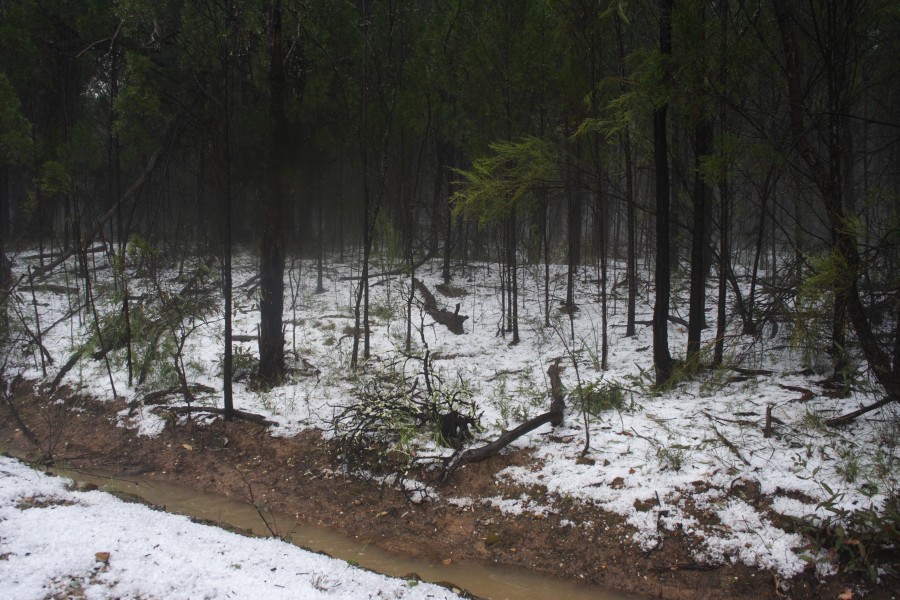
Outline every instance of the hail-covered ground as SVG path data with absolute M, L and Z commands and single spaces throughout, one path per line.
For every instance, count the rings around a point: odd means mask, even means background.
M 0 578 L 4 598 L 20 600 L 55 598 L 135 598 L 158 599 L 235 598 L 327 598 L 331 599 L 390 598 L 414 600 L 458 598 L 452 591 L 431 584 L 396 579 L 360 569 L 344 561 L 313 553 L 273 538 L 251 538 L 193 522 L 186 517 L 154 510 L 141 504 L 127 503 L 101 491 L 77 491 L 68 479 L 46 476 L 11 458 L 0 456 Z
M 419 300 L 413 303 L 412 354 L 428 355 L 443 380 L 465 388 L 479 408 L 481 429 L 469 446 L 486 442 L 549 408 L 548 365 L 559 358 L 568 395 L 565 425 L 552 429 L 549 423 L 516 441 L 512 448 L 533 448 L 533 463 L 501 471 L 496 477 L 520 484 L 546 487 L 546 498 L 444 498 L 455 503 L 487 502 L 509 512 L 553 512 L 556 498 L 574 499 L 625 516 L 641 546 L 651 549 L 672 530 L 692 537 L 697 561 L 743 562 L 790 578 L 814 563 L 823 577 L 835 569 L 827 555 L 815 552 L 805 538 L 778 526 L 793 518 L 829 518 L 844 510 L 881 510 L 897 486 L 900 419 L 891 405 L 838 429 L 824 427 L 823 420 L 872 402 L 878 397 L 861 366 L 849 396 L 837 397 L 822 386 L 828 362 L 824 349 L 809 344 L 786 326 L 765 325 L 758 336 L 742 336 L 737 318 L 728 323 L 724 367 L 685 374 L 672 388 L 661 392 L 652 388 L 652 294 L 646 282 L 639 287 L 636 336 L 625 337 L 625 285 L 622 264 L 612 263 L 608 304 L 608 365 L 601 369 L 602 319 L 596 268 L 578 271 L 577 309 L 570 317 L 558 310 L 565 295 L 565 266 L 551 268 L 549 328 L 543 310 L 543 265 L 525 265 L 520 269 L 519 315 L 520 343 L 513 345 L 503 326 L 498 265 L 479 262 L 456 269 L 448 294 L 439 293 L 440 264 L 426 263 L 416 273 L 444 308 L 467 316 L 464 335 L 455 335 L 423 313 Z M 285 341 L 292 373 L 284 384 L 265 392 L 250 389 L 245 379 L 234 384 L 235 407 L 276 421 L 272 435 L 288 436 L 310 427 L 334 436 L 334 416 L 356 399 L 350 368 L 358 269 L 333 261 L 325 267 L 322 293 L 317 293 L 314 263 L 296 260 L 285 275 Z M 213 390 L 196 394 L 201 405 L 222 406 L 223 319 L 221 294 L 214 292 L 211 306 L 160 335 L 168 357 L 146 372 L 144 384 L 128 386 L 124 348 L 109 352 L 109 365 L 86 354 L 62 381 L 100 399 L 117 396 L 139 401 L 146 393 L 177 384 L 177 369 L 184 369 L 187 381 Z M 34 332 L 35 299 L 44 346 L 57 362 L 44 376 L 36 350 L 6 367 L 33 379 L 51 381 L 63 363 L 97 333 L 92 310 L 84 305 L 83 280 L 74 278 L 72 262 L 66 275 L 61 269 L 43 282 L 58 285 L 20 289 L 20 316 Z M 361 371 L 381 370 L 404 353 L 409 276 L 392 274 L 401 264 L 375 261 L 371 283 L 371 358 Z M 237 370 L 251 369 L 258 352 L 255 336 L 259 319 L 254 261 L 244 253 L 235 265 L 234 326 Z M 187 260 L 184 265 L 150 272 L 137 261 L 127 271 L 133 304 L 170 303 L 189 280 L 199 261 Z M 108 324 L 122 311 L 113 298 L 113 275 L 108 268 L 93 287 L 100 321 Z M 164 418 L 138 403 L 137 410 L 122 411 L 121 424 L 151 436 L 163 430 Z M 710 288 L 702 359 L 710 364 L 715 326 L 715 289 Z M 674 357 L 684 357 L 686 328 L 671 321 L 668 338 Z M 422 454 L 449 453 L 424 431 L 411 446 Z M 687 317 L 685 281 L 676 280 L 672 315 Z M 21 255 L 14 262 L 19 275 L 36 262 Z M 578 384 L 588 392 L 588 414 L 585 420 Z M 440 498 L 440 489 L 429 491 L 427 502 Z M 586 439 L 586 421 L 591 445 L 582 459 Z M 215 276 L 198 287 L 209 292 Z

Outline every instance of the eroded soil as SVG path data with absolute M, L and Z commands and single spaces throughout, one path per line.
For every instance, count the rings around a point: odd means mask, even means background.
M 24 383 L 14 388 L 13 401 L 21 417 L 39 441 L 37 448 L 22 432 L 6 406 L 0 409 L 0 445 L 38 461 L 51 459 L 69 468 L 142 476 L 208 492 L 260 502 L 273 511 L 294 515 L 299 522 L 323 525 L 402 554 L 434 561 L 474 559 L 519 566 L 612 589 L 659 598 L 759 599 L 778 598 L 837 598 L 848 588 L 865 585 L 868 598 L 892 598 L 892 590 L 838 576 L 820 583 L 811 572 L 786 583 L 769 573 L 735 565 L 711 568 L 692 562 L 688 537 L 669 532 L 657 548 L 645 553 L 630 541 L 632 532 L 621 517 L 563 499 L 550 499 L 540 489 L 522 490 L 497 481 L 494 474 L 510 464 L 528 464 L 528 452 L 512 452 L 461 469 L 439 490 L 440 498 L 414 505 L 400 492 L 344 475 L 323 438 L 311 430 L 292 438 L 271 437 L 265 427 L 253 423 L 194 420 L 178 425 L 170 424 L 160 436 L 148 438 L 116 425 L 116 414 L 125 407 L 124 402 L 100 403 L 76 395 L 51 404 Z M 543 505 L 552 504 L 553 512 L 547 515 L 509 515 L 479 501 L 490 496 L 518 497 L 522 492 L 533 496 Z M 470 507 L 451 504 L 448 498 L 472 498 Z M 567 520 L 581 525 L 561 526 Z

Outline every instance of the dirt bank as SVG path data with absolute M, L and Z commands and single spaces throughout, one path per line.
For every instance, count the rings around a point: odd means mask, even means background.
M 69 468 L 132 474 L 246 500 L 253 499 L 271 510 L 296 516 L 297 521 L 325 525 L 395 552 L 435 561 L 474 559 L 519 566 L 613 589 L 661 598 L 727 598 L 731 600 L 774 598 L 837 598 L 846 587 L 859 583 L 840 576 L 821 583 L 810 573 L 785 584 L 772 574 L 739 566 L 709 567 L 692 563 L 687 537 L 670 533 L 656 549 L 644 553 L 630 541 L 632 532 L 620 517 L 563 499 L 548 499 L 542 489 L 516 489 L 495 480 L 494 473 L 511 464 L 526 464 L 530 457 L 523 451 L 507 454 L 462 469 L 439 490 L 439 498 L 413 505 L 402 493 L 343 475 L 319 433 L 309 431 L 290 439 L 271 437 L 265 427 L 247 422 L 171 423 L 162 434 L 152 439 L 116 425 L 116 414 L 125 407 L 124 403 L 101 403 L 73 395 L 52 405 L 24 384 L 15 388 L 13 399 L 23 420 L 41 443 L 36 448 L 22 432 L 6 406 L 0 409 L 0 445 L 38 459 L 50 457 Z M 524 493 L 554 507 L 550 515 L 506 514 L 478 500 L 490 497 L 518 497 Z M 869 587 L 869 598 L 891 598 L 889 589 Z M 447 501 L 453 498 L 472 498 L 471 504 Z

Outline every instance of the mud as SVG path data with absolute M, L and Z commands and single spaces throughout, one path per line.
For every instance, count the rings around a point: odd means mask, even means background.
M 619 516 L 564 499 L 548 499 L 544 490 L 514 488 L 496 480 L 495 473 L 512 464 L 528 464 L 529 452 L 517 451 L 462 468 L 439 491 L 439 497 L 416 505 L 398 491 L 344 475 L 327 442 L 316 431 L 306 431 L 293 438 L 272 438 L 265 427 L 248 422 L 194 421 L 171 425 L 153 439 L 116 425 L 116 414 L 126 407 L 124 402 L 102 403 L 74 395 L 52 405 L 24 384 L 14 390 L 13 399 L 23 420 L 41 443 L 36 448 L 18 427 L 5 406 L 0 406 L 0 445 L 40 462 L 69 469 L 132 475 L 256 503 L 268 510 L 291 516 L 296 522 L 326 527 L 389 551 L 430 562 L 448 563 L 480 561 L 513 566 L 603 588 L 655 598 L 679 599 L 696 598 L 740 600 L 780 598 L 837 598 L 846 588 L 860 584 L 867 588 L 867 598 L 892 598 L 891 590 L 839 575 L 820 583 L 812 572 L 783 583 L 774 574 L 737 565 L 711 566 L 694 564 L 690 552 L 690 538 L 669 532 L 658 547 L 646 553 L 630 541 L 632 532 Z M 493 496 L 518 497 L 525 492 L 545 505 L 552 502 L 553 512 L 546 516 L 530 514 L 508 515 L 478 500 Z M 447 502 L 447 498 L 473 498 L 470 506 L 460 506 Z M 567 520 L 582 525 L 565 527 Z

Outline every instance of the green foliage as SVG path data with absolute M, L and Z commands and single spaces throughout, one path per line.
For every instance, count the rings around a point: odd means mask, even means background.
M 848 289 L 855 275 L 837 249 L 806 257 L 811 272 L 801 280 L 797 290 L 795 320 L 791 336 L 792 345 L 804 351 L 807 363 L 814 367 L 821 359 L 821 354 L 826 346 L 831 334 L 835 296 Z
M 445 424 L 448 418 L 457 418 L 475 428 L 479 427 L 480 416 L 472 399 L 473 393 L 461 375 L 448 382 L 439 374 L 432 371 L 427 351 L 422 360 L 422 371 L 412 374 L 404 373 L 404 363 L 391 363 L 363 375 L 355 384 L 354 401 L 335 416 L 336 446 L 341 459 L 352 468 L 363 469 L 370 474 L 405 476 L 414 464 L 415 446 L 429 440 L 443 446 L 456 447 L 470 431 L 456 431 L 459 436 L 452 440 L 445 437 Z
M 546 140 L 535 137 L 525 137 L 515 141 L 501 141 L 490 144 L 491 155 L 476 159 L 471 169 L 456 172 L 463 177 L 462 188 L 452 198 L 454 214 L 458 216 L 464 214 L 477 219 L 481 226 L 496 222 L 510 214 L 513 209 L 527 200 L 533 200 L 533 192 L 558 180 L 557 166 L 558 149 Z
M 813 514 L 802 519 L 800 529 L 810 541 L 815 551 L 825 551 L 834 560 L 839 561 L 845 571 L 866 576 L 874 582 L 879 581 L 882 572 L 892 576 L 900 575 L 900 565 L 898 561 L 897 548 L 900 543 L 900 499 L 895 491 L 886 498 L 883 509 L 879 510 L 874 502 L 865 508 L 848 509 L 842 505 L 844 494 L 833 492 L 829 486 L 822 484 L 829 497 L 817 505 L 817 509 L 824 509 L 826 515 L 823 519 Z
M 657 459 L 663 468 L 675 471 L 680 471 L 684 463 L 685 457 L 685 447 L 674 445 L 672 446 L 659 446 L 657 449 Z
M 239 381 L 245 381 L 253 378 L 258 371 L 259 361 L 255 353 L 239 345 L 234 345 L 232 353 L 232 380 L 236 382 Z M 219 376 L 223 374 L 222 366 L 220 363 Z
M 570 395 L 579 397 L 583 403 L 583 409 L 592 416 L 597 417 L 610 410 L 623 410 L 626 405 L 626 398 L 624 390 L 620 386 L 607 382 L 595 381 L 578 386 Z
M 11 83 L 5 73 L 0 72 L 0 159 L 15 162 L 22 162 L 26 160 L 31 151 L 31 125 L 21 111 L 21 104 Z
M 42 192 L 49 195 L 60 194 L 68 195 L 72 190 L 73 182 L 69 171 L 63 163 L 56 161 L 48 161 L 42 165 L 40 178 L 37 183 Z
M 156 64 L 148 57 L 136 52 L 127 52 L 126 57 L 126 66 L 124 76 L 126 84 L 115 100 L 117 118 L 113 128 L 114 132 L 130 152 L 151 151 L 155 143 L 155 133 L 164 123 L 163 108 L 156 81 L 159 75 Z

